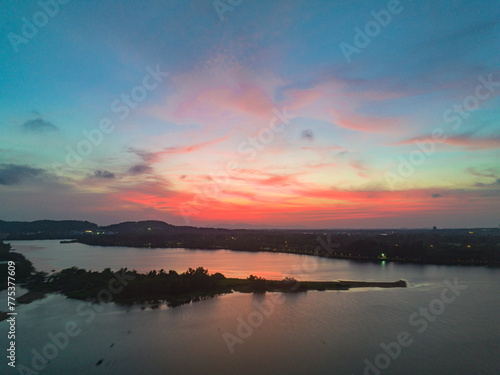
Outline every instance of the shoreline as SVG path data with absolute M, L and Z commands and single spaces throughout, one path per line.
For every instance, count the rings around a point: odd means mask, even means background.
M 500 268 L 500 263 L 496 262 L 473 260 L 438 261 L 419 259 L 413 259 L 388 257 L 381 259 L 376 256 L 361 256 L 335 255 L 333 254 L 327 255 L 304 251 L 267 250 L 263 249 L 253 250 L 232 249 L 228 247 L 217 247 L 211 248 L 205 247 L 203 248 L 186 245 L 178 246 L 138 246 L 134 244 L 129 245 L 125 244 L 104 244 L 87 242 L 79 240 L 75 240 L 70 243 L 77 243 L 89 246 L 112 247 L 122 247 L 142 249 L 144 248 L 155 249 L 185 249 L 192 250 L 213 251 L 224 250 L 238 252 L 244 252 L 255 253 L 259 252 L 268 253 L 278 253 L 295 255 L 314 256 L 322 258 L 348 260 L 358 262 L 368 262 L 372 263 L 391 262 L 403 264 L 432 265 L 463 266 L 483 266 L 487 267 Z
M 66 290 L 59 286 L 48 283 L 34 286 L 25 294 L 16 299 L 17 304 L 27 304 L 43 298 L 49 294 L 58 293 L 75 300 L 87 300 L 93 303 L 112 302 L 123 305 L 148 304 L 155 306 L 166 302 L 169 307 L 174 307 L 189 303 L 196 302 L 222 295 L 236 293 L 234 292 L 259 294 L 272 293 L 298 293 L 310 291 L 347 291 L 354 288 L 407 288 L 407 282 L 403 280 L 378 282 L 374 281 L 348 281 L 344 280 L 334 281 L 298 281 L 294 279 L 276 280 L 268 280 L 251 276 L 247 279 L 225 278 L 218 273 L 217 281 L 211 288 L 179 294 L 165 293 L 153 293 L 129 296 L 121 296 L 119 292 L 109 301 L 98 301 L 94 298 L 100 294 L 94 290 L 84 290 L 80 288 L 72 290 Z M 0 322 L 8 318 L 7 312 L 0 312 Z M 215 275 L 207 276 L 211 278 Z
M 63 244 L 67 244 L 76 243 L 89 246 L 110 247 L 121 247 L 141 249 L 185 249 L 190 250 L 213 251 L 223 250 L 235 252 L 262 253 L 276 253 L 296 255 L 313 256 L 330 259 L 348 260 L 363 263 L 374 263 L 391 262 L 399 264 L 432 265 L 459 266 L 469 266 L 495 268 L 500 268 L 500 262 L 488 260 L 462 259 L 455 259 L 446 261 L 442 260 L 401 258 L 400 257 L 386 256 L 382 258 L 375 256 L 347 255 L 318 253 L 305 250 L 303 251 L 296 251 L 280 249 L 267 250 L 261 248 L 256 250 L 246 249 L 237 249 L 229 247 L 218 246 L 208 247 L 190 246 L 189 244 L 185 244 L 173 246 L 144 245 L 120 243 L 118 244 L 111 244 L 107 242 L 102 243 L 89 241 L 82 241 L 82 239 L 68 239 L 60 238 L 56 239 L 50 238 L 45 239 L 13 239 L 5 241 L 33 241 L 56 240 Z
M 30 290 L 29 291 L 21 296 L 16 298 L 16 303 L 19 304 L 30 304 L 30 303 L 43 298 L 47 295 L 45 292 Z M 0 311 L 0 322 L 4 320 L 8 319 L 9 316 L 7 312 Z
M 378 282 L 372 281 L 299 281 L 294 279 L 274 280 L 268 280 L 251 276 L 246 279 L 226 278 L 220 275 L 210 286 L 202 286 L 179 294 L 177 290 L 132 294 L 119 292 L 113 295 L 112 301 L 121 304 L 154 303 L 165 301 L 171 307 L 220 295 L 229 294 L 236 292 L 260 294 L 271 293 L 298 293 L 310 291 L 347 291 L 354 288 L 407 288 L 407 282 L 403 280 Z M 102 290 L 85 290 L 79 287 L 71 290 L 66 290 L 62 287 L 48 284 L 48 285 L 37 286 L 35 290 L 30 290 L 25 299 L 27 304 L 42 297 L 49 293 L 59 293 L 76 300 L 86 300 L 94 303 L 107 302 L 96 300 Z M 155 280 L 151 285 L 162 285 L 163 280 Z M 213 278 L 217 274 L 206 277 Z

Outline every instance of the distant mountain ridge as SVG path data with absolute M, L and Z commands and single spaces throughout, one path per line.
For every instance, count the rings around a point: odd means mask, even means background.
M 183 230 L 196 229 L 193 227 L 184 227 L 176 226 L 160 221 L 150 220 L 137 222 L 133 221 L 124 222 L 105 226 L 100 226 L 94 223 L 88 221 L 70 220 L 40 220 L 31 222 L 13 221 L 4 221 L 0 220 L 0 234 L 1 238 L 13 240 L 18 239 L 66 239 L 73 238 L 87 231 L 97 232 L 101 231 L 107 233 L 111 232 L 116 233 L 144 232 L 148 231 L 155 232 L 174 232 L 178 230 Z
M 96 224 L 88 221 L 68 220 L 40 220 L 31 222 L 13 221 L 4 221 L 0 220 L 0 233 L 9 234 L 35 233 L 44 232 L 67 232 L 74 231 L 79 232 L 87 230 L 96 230 L 99 226 Z
M 133 221 L 129 221 L 111 225 L 99 227 L 100 230 L 118 232 L 132 231 L 143 230 L 160 230 L 164 231 L 167 230 L 171 230 L 179 227 L 166 223 L 162 221 L 150 220 L 145 221 L 139 221 L 137 222 Z

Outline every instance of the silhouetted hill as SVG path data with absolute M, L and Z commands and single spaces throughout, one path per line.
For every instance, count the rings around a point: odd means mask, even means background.
M 68 220 L 54 221 L 56 220 L 41 220 L 32 222 L 10 221 L 0 221 L 0 237 L 9 240 L 52 239 L 73 239 L 83 234 L 88 231 L 92 231 L 93 234 L 138 234 L 142 233 L 155 234 L 178 233 L 190 233 L 202 231 L 210 229 L 184 226 L 175 226 L 161 221 L 151 220 L 134 222 L 136 221 L 131 221 L 105 226 L 98 226 L 97 224 L 86 221 Z
M 182 227 L 178 227 L 161 221 L 150 220 L 146 221 L 141 221 L 137 222 L 133 221 L 124 222 L 107 226 L 100 227 L 99 230 L 108 231 L 119 233 L 128 232 L 154 231 L 171 231 Z
M 39 239 L 44 238 L 66 238 L 69 236 L 81 233 L 87 230 L 95 230 L 99 227 L 97 224 L 86 221 L 68 220 L 62 220 L 58 221 L 52 220 L 42 220 L 30 222 L 13 221 L 9 222 L 0 220 L 0 233 L 10 239 L 13 239 L 18 237 L 25 238 L 35 238 Z

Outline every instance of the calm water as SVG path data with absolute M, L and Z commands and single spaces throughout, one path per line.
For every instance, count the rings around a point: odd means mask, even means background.
M 366 374 L 500 374 L 500 270 L 481 267 L 431 266 L 361 263 L 285 254 L 187 250 L 183 249 L 147 249 L 92 247 L 79 244 L 60 244 L 56 241 L 15 241 L 12 246 L 25 255 L 41 270 L 51 271 L 75 265 L 92 270 L 126 267 L 140 271 L 163 268 L 183 271 L 189 267 L 203 266 L 213 272 L 221 272 L 227 276 L 245 277 L 252 273 L 271 278 L 290 276 L 303 280 L 397 280 L 403 277 L 411 287 L 404 289 L 369 289 L 350 291 L 311 292 L 296 294 L 269 293 L 265 295 L 231 294 L 170 309 L 163 305 L 158 309 L 125 308 L 112 304 L 91 305 L 54 295 L 18 308 L 17 335 L 17 364 L 32 368 L 33 350 L 41 353 L 50 341 L 48 335 L 63 331 L 67 322 L 75 322 L 79 333 L 69 341 L 40 373 L 49 374 L 357 374 L 363 374 L 366 365 L 363 360 L 382 365 Z M 388 362 L 384 362 L 382 345 L 396 341 L 400 332 L 407 332 L 409 345 Z M 453 283 L 455 278 L 466 287 L 452 303 L 439 302 L 447 280 Z M 420 316 L 410 324 L 410 316 L 430 304 L 437 315 L 431 314 L 424 331 Z M 8 324 L 4 320 L 0 325 L 2 350 L 5 354 Z M 223 334 L 239 340 L 229 350 Z M 0 306 L 6 306 L 5 291 L 0 294 Z M 259 313 L 257 306 L 267 305 L 266 315 Z M 251 323 L 244 331 L 242 322 Z M 453 294 L 447 293 L 444 298 L 451 298 Z M 7 374 L 19 372 L 7 370 Z

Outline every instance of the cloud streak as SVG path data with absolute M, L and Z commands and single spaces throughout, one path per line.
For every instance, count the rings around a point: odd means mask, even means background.
M 22 128 L 24 131 L 33 132 L 40 132 L 55 131 L 59 130 L 59 128 L 50 122 L 46 121 L 41 118 L 35 118 L 37 119 L 29 120 L 27 121 L 22 124 Z
M 469 135 L 454 135 L 439 139 L 439 143 L 457 147 L 461 147 L 472 151 L 494 149 L 500 148 L 500 136 L 480 137 L 476 137 Z M 418 142 L 423 143 L 436 143 L 432 136 L 428 135 L 428 136 L 415 137 L 391 144 L 396 146 L 409 145 L 413 145 Z
M 23 182 L 23 181 L 39 177 L 43 175 L 45 171 L 43 169 L 35 168 L 26 165 L 6 164 L 0 164 L 0 185 L 17 185 Z
M 95 170 L 93 174 L 89 176 L 90 178 L 105 179 L 113 179 L 115 178 L 115 174 L 106 170 Z
M 149 173 L 152 171 L 152 167 L 149 166 L 149 165 L 142 163 L 141 164 L 137 164 L 132 166 L 128 171 L 129 174 L 135 175 L 139 175 Z

